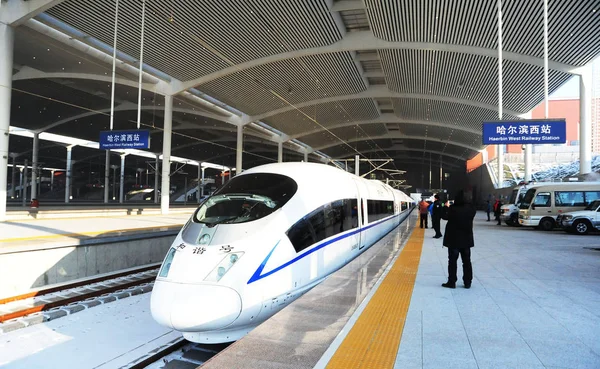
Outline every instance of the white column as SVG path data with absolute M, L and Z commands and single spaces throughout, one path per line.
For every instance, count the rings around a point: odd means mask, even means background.
M 26 206 L 27 195 L 28 179 L 28 166 L 29 164 L 27 159 L 25 159 L 24 162 L 23 175 L 22 194 L 23 194 L 22 199 L 22 206 Z
M 197 200 L 198 204 L 200 203 L 201 199 L 201 188 L 202 174 L 202 170 L 201 163 L 198 163 L 198 173 L 197 192 Z
M 51 184 L 50 191 L 53 191 L 54 180 L 55 170 L 51 170 L 51 182 L 50 182 Z
M 172 129 L 173 97 L 170 95 L 165 95 L 164 125 L 163 136 L 163 151 L 162 172 L 161 195 L 161 214 L 169 214 L 170 190 L 170 166 L 171 144 Z
M 13 199 L 15 198 L 16 178 L 16 172 L 17 168 L 16 165 L 16 159 L 17 155 L 13 153 L 12 155 L 11 153 L 12 158 L 12 162 L 11 181 L 11 185 L 10 198 Z
M 304 162 L 308 162 L 308 153 L 306 150 L 304 153 Z
M 106 150 L 105 157 L 105 171 L 104 192 L 104 203 L 108 203 L 109 199 L 110 174 L 110 150 Z
M 502 37 L 502 1 L 498 0 L 497 4 L 498 6 L 498 115 L 500 120 L 502 120 L 503 114 L 503 86 L 502 82 L 503 78 L 503 74 Z M 504 181 L 504 145 L 497 145 L 496 148 L 498 163 L 498 172 L 497 181 L 498 179 L 497 187 L 501 189 Z
M 39 133 L 35 132 L 33 138 L 32 164 L 31 185 L 31 199 L 37 199 L 38 179 L 38 163 L 39 141 Z
M 528 182 L 531 181 L 532 158 L 532 151 L 533 145 L 531 144 L 525 144 L 524 147 L 524 181 Z M 521 116 L 523 117 L 521 118 L 527 119 L 531 119 L 531 111 Z
M 6 216 L 7 182 L 9 135 L 11 99 L 13 66 L 13 47 L 14 37 L 13 28 L 0 22 L 0 221 L 5 220 Z
M 359 155 L 355 155 L 355 175 L 358 176 L 360 175 L 360 157 Z
M 279 142 L 278 143 L 278 163 L 282 163 L 283 161 L 283 142 L 281 141 Z
M 236 176 L 242 173 L 243 157 L 243 127 L 241 124 L 237 126 L 237 138 L 236 159 Z
M 203 166 L 201 169 L 201 179 L 202 183 L 201 192 L 200 196 L 203 197 L 204 195 L 204 185 L 205 173 L 205 169 Z
M 119 204 L 124 202 L 124 182 L 125 172 L 124 174 L 125 168 L 125 160 L 126 154 L 122 154 L 120 155 L 121 159 L 120 178 Z
M 580 135 L 579 139 L 580 143 L 580 175 L 587 174 L 592 172 L 591 163 L 592 149 L 591 140 L 592 136 L 591 123 L 591 110 L 592 88 L 592 80 L 589 66 L 588 66 L 580 76 Z
M 21 168 L 20 173 L 19 183 L 20 191 L 19 190 L 20 195 L 19 195 L 22 199 L 24 195 L 24 189 L 23 176 L 24 168 L 25 167 Z
M 154 186 L 154 203 L 157 204 L 159 203 L 158 190 L 159 192 L 159 154 L 156 154 L 155 167 Z
M 72 150 L 73 146 L 66 146 L 67 152 L 66 174 L 65 193 L 65 203 L 69 203 L 70 202 L 71 182 L 71 176 L 72 154 Z

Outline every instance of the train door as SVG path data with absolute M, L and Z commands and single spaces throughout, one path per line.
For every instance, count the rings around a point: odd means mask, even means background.
M 367 201 L 368 190 L 366 186 L 362 181 L 358 180 L 354 180 L 357 189 L 358 197 L 357 195 L 358 203 L 358 214 L 359 228 L 364 228 L 368 224 Z M 365 247 L 367 243 L 367 238 L 365 232 L 361 231 L 356 234 L 359 235 L 358 246 L 359 250 Z

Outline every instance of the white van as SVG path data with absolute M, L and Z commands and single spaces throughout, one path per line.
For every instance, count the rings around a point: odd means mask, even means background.
M 518 204 L 520 203 L 525 194 L 527 190 L 534 185 L 528 184 L 523 184 L 525 185 L 520 185 L 513 188 L 511 195 L 507 203 L 501 206 L 501 210 L 500 219 L 508 225 L 511 226 L 518 226 L 519 224 L 518 218 L 519 212 Z
M 519 223 L 523 226 L 530 226 L 537 227 L 544 230 L 552 230 L 556 225 L 556 218 L 560 214 L 584 209 L 590 202 L 600 198 L 600 182 L 557 182 L 533 187 L 528 190 L 519 206 Z

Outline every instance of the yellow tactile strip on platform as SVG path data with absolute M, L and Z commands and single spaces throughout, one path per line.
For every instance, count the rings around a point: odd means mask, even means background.
M 415 228 L 403 250 L 358 319 L 329 362 L 326 368 L 338 368 L 349 369 L 354 368 L 375 369 L 393 368 L 395 361 L 412 294 L 420 259 L 424 236 L 424 229 Z

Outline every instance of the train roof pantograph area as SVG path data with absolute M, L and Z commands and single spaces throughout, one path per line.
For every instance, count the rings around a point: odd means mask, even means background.
M 277 161 L 278 145 L 282 145 L 284 161 L 299 161 L 308 153 L 310 161 L 355 157 L 376 159 L 393 158 L 390 168 L 423 172 L 431 160 L 449 170 L 464 170 L 464 163 L 482 150 L 481 121 L 498 119 L 498 1 L 486 1 L 272 0 L 216 1 L 118 0 L 118 8 L 114 129 L 136 129 L 142 8 L 145 4 L 141 126 L 151 131 L 151 152 L 161 154 L 165 95 L 173 96 L 173 156 L 235 168 L 238 126 L 242 127 L 244 168 Z M 116 0 L 2 0 L 0 20 L 15 27 L 11 126 L 97 141 L 99 132 L 109 129 Z M 503 119 L 520 119 L 544 99 L 543 1 L 506 1 L 502 2 Z M 585 68 L 600 52 L 600 3 L 594 0 L 572 1 L 548 0 L 549 59 L 549 90 L 550 94 L 573 76 L 585 73 Z M 64 150 L 47 141 L 40 148 L 40 157 L 47 167 L 64 168 Z M 30 151 L 27 138 L 11 136 L 10 152 Z M 90 151 L 79 155 L 103 164 L 104 152 Z

